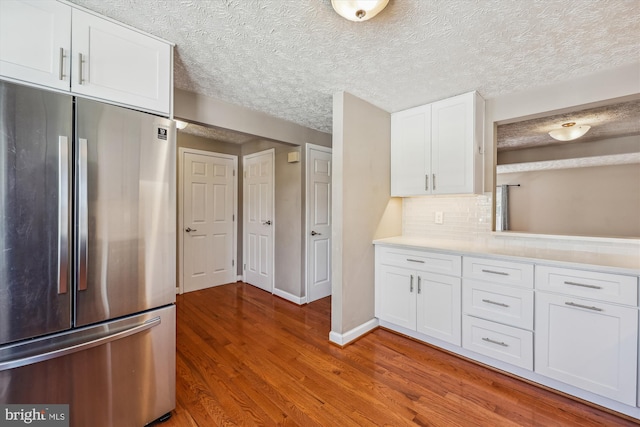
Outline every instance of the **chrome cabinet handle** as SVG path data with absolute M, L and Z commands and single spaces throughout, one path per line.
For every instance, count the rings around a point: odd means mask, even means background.
M 407 258 L 406 261 L 410 262 L 419 263 L 425 263 L 425 261 L 424 260 L 420 260 L 412 259 Z
M 412 274 L 410 277 L 410 293 L 412 293 L 414 288 L 413 285 L 414 277 Z
M 64 48 L 60 47 L 59 50 L 59 80 L 64 80 L 65 75 L 64 74 L 64 58 L 66 57 L 64 54 Z
M 418 284 L 417 293 L 420 294 L 421 292 L 421 276 L 418 276 Z
M 509 307 L 509 305 L 504 303 L 492 301 L 493 300 L 483 299 L 482 298 L 482 302 L 499 306 L 504 307 Z
M 266 220 L 268 221 L 265 221 L 261 224 L 266 225 L 268 226 L 272 224 L 272 221 L 270 220 Z
M 588 306 L 571 302 L 565 302 L 565 305 L 575 307 L 601 312 L 605 310 L 602 309 L 594 306 Z
M 568 285 L 581 287 L 593 289 L 602 289 L 602 287 L 601 286 L 586 284 L 568 281 L 564 281 L 564 284 Z
M 79 85 L 83 85 L 84 80 L 83 79 L 83 57 L 82 53 L 79 53 L 78 56 L 78 83 Z
M 59 175 L 58 190 L 58 288 L 58 294 L 65 294 L 68 290 L 68 252 L 69 220 L 69 200 L 68 196 L 69 186 L 69 150 L 68 137 L 59 135 L 58 177 Z
M 435 173 L 431 176 L 433 176 L 432 181 L 433 185 L 433 189 L 435 192 L 436 188 L 436 177 Z
M 193 229 L 189 227 L 188 226 L 185 230 L 186 232 L 197 231 L 197 229 Z
M 314 231 L 312 231 L 311 234 L 312 236 L 321 235 L 321 233 Z
M 495 274 L 500 275 L 509 276 L 509 273 L 498 271 L 484 269 L 480 270 L 485 273 Z
M 429 189 L 429 176 L 427 173 L 425 176 L 425 191 L 428 191 Z
M 494 340 L 487 337 L 483 337 L 482 340 L 487 342 L 505 347 L 508 347 L 509 345 L 503 342 Z

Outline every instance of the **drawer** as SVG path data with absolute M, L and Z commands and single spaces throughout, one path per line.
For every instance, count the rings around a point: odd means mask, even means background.
M 533 288 L 533 265 L 531 264 L 507 261 L 469 257 L 464 256 L 463 259 L 463 277 L 482 280 L 498 284 L 505 284 Z
M 543 266 L 536 266 L 536 278 L 535 283 L 536 289 L 593 299 L 605 302 L 610 302 L 634 306 L 638 306 L 638 277 L 571 269 Z
M 533 329 L 534 297 L 533 290 L 510 286 L 500 285 L 464 278 L 463 283 L 462 297 L 463 313 L 525 329 Z
M 533 371 L 533 332 L 524 330 L 465 315 L 463 317 L 463 348 Z
M 461 276 L 461 256 L 445 254 L 391 247 L 386 247 L 378 246 L 379 250 L 377 253 L 379 257 L 376 261 L 382 264 L 400 267 L 420 271 L 432 272 L 437 273 L 456 276 Z

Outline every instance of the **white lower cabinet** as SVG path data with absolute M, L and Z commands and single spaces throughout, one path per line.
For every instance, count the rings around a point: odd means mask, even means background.
M 540 292 L 536 293 L 535 349 L 535 372 L 628 405 L 636 406 L 638 339 L 638 310 L 634 307 L 627 307 L 569 296 Z
M 465 315 L 463 319 L 463 347 L 470 350 L 529 370 L 533 370 L 533 332 Z

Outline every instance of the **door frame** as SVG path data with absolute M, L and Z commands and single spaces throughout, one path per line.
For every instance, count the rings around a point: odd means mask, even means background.
M 233 194 L 234 198 L 233 205 L 234 224 L 233 233 L 233 257 L 236 261 L 235 267 L 237 276 L 238 261 L 237 257 L 238 223 L 238 156 L 215 152 L 189 148 L 180 146 L 178 158 L 178 214 L 176 227 L 176 231 L 178 235 L 178 251 L 177 249 L 178 258 L 177 262 L 178 266 L 178 285 L 176 288 L 176 294 L 180 294 L 184 293 L 184 233 L 181 231 L 184 230 L 184 165 L 184 158 L 186 153 L 208 156 L 209 157 L 220 157 L 233 160 L 234 164 L 234 178 L 233 183 L 234 187 Z
M 309 236 L 311 231 L 310 218 L 310 192 L 309 190 L 311 181 L 310 172 L 311 168 L 309 163 L 310 159 L 310 151 L 312 150 L 322 151 L 328 153 L 332 156 L 332 148 L 309 143 L 307 143 L 305 149 L 305 213 L 304 236 L 304 250 L 305 254 L 304 273 L 305 295 L 301 302 L 303 304 L 309 302 L 310 268 L 311 260 L 309 259 L 310 255 L 309 244 Z M 331 192 L 333 190 L 333 173 L 331 176 L 332 186 Z M 331 219 L 332 229 L 333 231 L 333 222 Z M 333 265 L 330 259 L 330 265 Z
M 271 155 L 272 167 L 271 209 L 272 233 L 271 249 L 272 254 L 270 267 L 271 269 L 270 290 L 267 291 L 274 295 L 275 283 L 275 245 L 276 233 L 275 229 L 277 222 L 275 215 L 275 199 L 276 179 L 275 148 L 268 149 L 248 154 L 242 155 L 243 185 L 243 200 L 242 204 L 243 208 L 242 235 L 242 261 L 243 265 L 242 272 L 242 280 L 246 283 L 246 269 L 244 268 L 247 258 L 247 245 L 245 240 L 247 227 L 247 216 L 246 211 L 247 207 L 246 198 L 248 194 L 246 190 L 246 170 L 245 159 L 267 154 Z

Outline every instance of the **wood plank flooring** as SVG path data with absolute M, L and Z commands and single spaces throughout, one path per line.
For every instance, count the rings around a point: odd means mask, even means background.
M 236 283 L 178 296 L 176 409 L 171 419 L 159 425 L 163 427 L 283 425 L 288 426 L 561 426 L 631 426 L 632 422 L 500 374 L 412 340 L 378 329 L 343 349 L 329 343 L 330 319 L 330 297 L 301 307 L 243 283 Z

